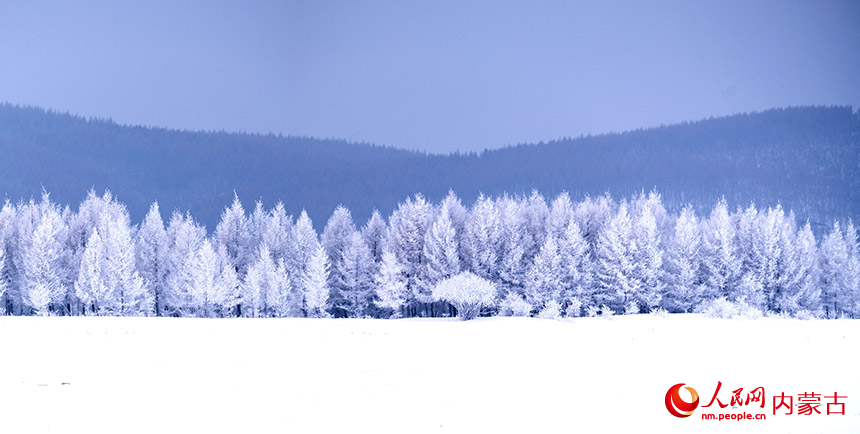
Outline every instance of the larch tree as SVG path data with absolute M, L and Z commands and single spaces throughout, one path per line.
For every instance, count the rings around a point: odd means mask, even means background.
M 667 288 L 662 303 L 665 308 L 674 312 L 688 312 L 701 301 L 702 289 L 700 278 L 701 256 L 701 235 L 698 221 L 690 206 L 683 209 L 675 224 L 674 234 L 667 248 L 666 274 Z
M 214 234 L 214 238 L 218 246 L 223 246 L 226 253 L 226 258 L 236 269 L 241 276 L 245 273 L 256 252 L 250 251 L 251 247 L 251 235 L 247 216 L 238 196 L 234 192 L 234 200 L 230 207 L 226 208 L 221 215 L 220 220 L 216 226 Z
M 383 252 L 381 264 L 374 280 L 376 299 L 374 303 L 379 307 L 383 309 L 392 310 L 392 317 L 401 317 L 401 308 L 407 300 L 408 292 L 406 281 L 402 266 L 394 253 L 387 249 Z
M 302 282 L 303 284 L 302 288 L 304 296 L 305 313 L 309 317 L 320 318 L 329 316 L 327 310 L 329 306 L 329 295 L 330 291 L 328 286 L 329 268 L 328 257 L 323 247 L 319 246 L 310 259 L 305 270 Z
M 373 289 L 373 280 L 375 268 L 370 250 L 357 230 L 349 238 L 342 253 L 340 262 L 335 265 L 338 269 L 338 285 L 341 291 L 340 308 L 344 310 L 348 317 L 357 318 L 365 316 L 374 296 Z
M 168 247 L 167 235 L 157 202 L 152 204 L 137 233 L 135 247 L 136 268 L 142 280 L 146 293 L 151 294 L 153 301 L 154 312 L 156 316 L 161 316 L 164 309 L 164 291 L 168 269 L 167 252 Z

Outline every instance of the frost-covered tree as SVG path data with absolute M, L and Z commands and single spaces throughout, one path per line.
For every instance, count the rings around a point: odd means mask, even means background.
M 205 239 L 200 247 L 194 255 L 190 284 L 190 288 L 193 304 L 196 308 L 196 315 L 202 317 L 213 317 L 217 309 L 215 301 L 218 297 L 216 294 L 216 281 L 218 274 L 218 260 L 217 255 L 209 239 Z
M 440 281 L 432 291 L 434 299 L 446 301 L 456 308 L 458 316 L 463 320 L 473 319 L 479 315 L 482 308 L 495 305 L 498 290 L 495 283 L 467 271 Z
M 361 230 L 361 234 L 370 251 L 372 257 L 377 264 L 382 261 L 382 253 L 386 246 L 387 234 L 387 225 L 382 217 L 376 209 L 374 209 L 370 218 Z
M 42 203 L 36 205 L 30 204 L 30 220 L 28 225 L 19 226 L 19 237 L 17 247 L 21 249 L 19 258 L 20 286 L 23 303 L 39 315 L 65 312 L 64 304 L 66 293 L 61 274 L 64 253 L 63 246 L 65 228 L 60 213 L 45 194 Z
M 666 309 L 676 312 L 688 312 L 701 301 L 702 293 L 702 288 L 700 280 L 701 252 L 701 238 L 698 220 L 689 205 L 683 209 L 675 224 L 674 234 L 667 248 L 666 275 L 667 285 L 663 305 Z
M 634 254 L 635 250 L 635 241 L 633 231 L 633 222 L 628 212 L 627 204 L 621 204 L 616 214 L 603 228 L 598 237 L 595 262 L 595 288 L 592 297 L 592 304 L 596 306 L 606 305 L 614 311 L 623 311 L 630 301 L 636 300 L 642 287 L 642 282 L 637 274 Z
M 460 263 L 458 249 L 459 244 L 455 229 L 448 213 L 443 211 L 439 215 L 426 235 L 424 246 L 424 256 L 426 260 L 426 284 L 433 285 L 460 272 Z
M 564 234 L 573 218 L 573 205 L 569 195 L 567 192 L 563 192 L 556 197 L 552 202 L 550 207 L 549 222 L 549 234 L 560 239 Z
M 113 307 L 115 313 L 120 313 L 125 316 L 150 316 L 154 310 L 154 295 L 148 291 L 135 267 L 135 247 L 127 214 L 123 213 L 117 218 L 108 223 L 103 242 L 105 251 L 104 255 L 105 261 L 104 272 L 115 303 Z
M 341 291 L 340 308 L 344 310 L 348 317 L 359 318 L 364 316 L 373 299 L 373 280 L 375 268 L 369 249 L 359 232 L 353 232 L 343 250 L 340 261 L 336 266 L 338 270 L 338 280 L 337 284 Z
M 463 249 L 468 269 L 474 273 L 487 279 L 497 280 L 498 264 L 501 258 L 501 249 L 503 241 L 502 224 L 498 210 L 491 198 L 480 195 L 472 207 L 466 225 L 463 242 Z
M 432 302 L 432 297 L 426 283 L 426 259 L 424 255 L 424 243 L 427 231 L 432 223 L 434 215 L 433 206 L 420 195 L 417 195 L 413 198 L 408 198 L 397 207 L 390 218 L 388 246 L 397 256 L 403 266 L 409 293 L 408 303 L 413 303 L 412 315 L 417 315 L 419 310 L 423 313 L 426 309 L 426 304 Z
M 219 272 L 215 280 L 215 287 L 211 299 L 216 315 L 222 317 L 230 317 L 238 315 L 236 311 L 242 299 L 241 284 L 237 271 L 233 264 L 229 261 L 228 256 L 223 246 L 219 246 L 217 254 L 217 261 Z
M 561 295 L 565 285 L 564 279 L 565 275 L 564 266 L 555 236 L 548 236 L 536 257 L 533 264 L 526 277 L 525 291 L 526 301 L 537 310 L 541 310 L 548 301 L 561 299 Z
M 356 231 L 351 214 L 344 206 L 338 206 L 333 213 L 326 225 L 322 234 L 322 245 L 328 256 L 328 260 L 331 265 L 331 269 L 329 274 L 330 302 L 336 316 L 342 316 L 344 313 L 341 308 L 345 303 L 343 292 L 345 289 L 342 285 L 343 277 L 340 272 L 341 264 L 343 261 L 343 252 L 352 235 Z
M 703 226 L 703 251 L 702 262 L 705 273 L 704 277 L 707 289 L 704 297 L 713 298 L 729 295 L 737 280 L 741 267 L 741 262 L 737 255 L 734 242 L 735 234 L 735 229 L 728 211 L 727 205 L 724 199 L 719 201 L 712 211 L 709 219 Z
M 246 276 L 243 288 L 244 314 L 251 317 L 281 317 L 295 315 L 296 311 L 293 289 L 288 273 L 283 261 L 276 265 L 267 246 L 264 244 L 259 247 L 257 260 L 251 265 Z
M 2 242 L 0 242 L 0 315 L 5 315 L 6 311 L 5 301 L 4 297 L 8 288 L 8 283 L 4 272 L 6 263 L 6 259 L 5 248 Z
M 847 279 L 845 273 L 848 262 L 848 254 L 845 241 L 839 223 L 835 222 L 829 234 L 825 236 L 820 247 L 819 261 L 821 297 L 822 306 L 828 318 L 835 318 L 846 311 Z
M 21 305 L 15 301 L 21 299 L 12 283 L 15 279 L 16 271 L 13 266 L 12 255 L 13 244 L 15 239 L 15 233 L 17 225 L 17 220 L 15 207 L 7 200 L 0 210 L 0 248 L 3 252 L 3 263 L 0 267 L 0 283 L 3 287 L 4 295 L 0 295 L 0 315 L 11 313 L 15 313 L 15 305 Z
M 572 219 L 564 228 L 559 241 L 559 254 L 561 263 L 563 288 L 559 302 L 571 311 L 579 309 L 570 307 L 573 302 L 581 305 L 581 301 L 593 284 L 592 263 L 589 257 L 587 243 L 578 224 Z
M 330 290 L 328 285 L 329 269 L 328 257 L 323 247 L 319 246 L 316 252 L 311 256 L 304 273 L 302 291 L 303 289 L 305 311 L 307 316 L 317 318 L 330 316 L 327 311 L 329 305 L 329 296 Z
M 303 275 L 308 263 L 320 246 L 320 244 L 317 233 L 313 228 L 313 224 L 307 213 L 303 209 L 293 229 L 294 233 L 293 235 L 296 245 L 295 256 L 289 267 L 300 275 Z
M 197 251 L 201 246 L 205 237 L 205 229 L 197 225 L 190 215 L 184 216 L 176 212 L 172 216 L 167 229 L 167 272 L 165 282 L 163 316 L 192 316 L 198 308 L 194 303 L 192 289 Z
M 104 312 L 104 305 L 108 296 L 108 290 L 105 284 L 104 274 L 102 268 L 104 262 L 103 255 L 103 246 L 97 229 L 92 232 L 89 239 L 80 265 L 80 269 L 78 277 L 75 283 L 74 283 L 76 294 L 81 303 L 83 308 L 81 313 L 85 315 L 98 315 Z
M 155 316 L 161 316 L 165 307 L 164 291 L 168 269 L 167 248 L 168 250 L 167 235 L 157 202 L 152 204 L 137 233 L 135 247 L 136 268 L 142 280 L 146 293 L 152 296 Z
M 383 252 L 381 264 L 378 271 L 374 279 L 376 299 L 374 302 L 377 306 L 383 309 L 389 309 L 393 311 L 393 316 L 398 317 L 402 316 L 400 310 L 406 301 L 408 295 L 408 291 L 405 277 L 402 266 L 394 253 L 387 249 Z
M 254 257 L 254 252 L 250 250 L 252 242 L 248 219 L 244 209 L 238 197 L 234 191 L 234 200 L 232 204 L 222 212 L 220 220 L 216 226 L 214 234 L 214 239 L 218 247 L 223 247 L 226 254 L 226 258 L 236 269 L 243 276 Z
M 633 260 L 635 264 L 635 277 L 640 283 L 639 289 L 635 294 L 635 301 L 638 305 L 638 311 L 650 311 L 659 305 L 664 290 L 663 261 L 664 250 L 661 231 L 658 225 L 655 209 L 659 205 L 659 201 L 653 204 L 654 198 L 644 201 L 635 220 L 633 227 Z

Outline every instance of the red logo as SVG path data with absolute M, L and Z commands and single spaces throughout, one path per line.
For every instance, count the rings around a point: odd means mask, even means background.
M 699 396 L 696 390 L 690 387 L 684 387 L 691 394 L 692 402 L 687 402 L 682 399 L 679 394 L 679 390 L 686 383 L 680 383 L 671 387 L 667 392 L 665 398 L 666 409 L 673 415 L 679 418 L 683 418 L 688 417 L 693 414 L 699 403 Z

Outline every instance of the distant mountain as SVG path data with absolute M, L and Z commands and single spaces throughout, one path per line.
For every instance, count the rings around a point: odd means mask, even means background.
M 343 141 L 219 132 L 191 132 L 117 124 L 109 120 L 89 119 L 34 108 L 0 104 L 0 192 L 13 201 L 39 195 L 43 186 L 59 203 L 78 204 L 90 188 L 109 189 L 128 206 L 133 219 L 141 219 L 151 202 L 158 200 L 163 210 L 189 210 L 211 230 L 235 191 L 249 209 L 258 198 L 268 207 L 280 200 L 295 215 L 304 207 L 320 228 L 338 203 L 348 207 L 359 224 L 376 208 L 385 215 L 407 196 L 420 192 L 435 202 L 453 188 L 468 204 L 479 194 L 528 193 L 534 188 L 548 196 L 567 190 L 573 198 L 610 192 L 617 198 L 656 187 L 669 207 L 677 208 L 688 202 L 701 211 L 710 208 L 723 194 L 732 206 L 781 204 L 820 227 L 837 218 L 860 220 L 860 116 L 849 107 L 807 107 L 778 109 L 627 132 L 519 145 L 477 154 L 435 155 Z

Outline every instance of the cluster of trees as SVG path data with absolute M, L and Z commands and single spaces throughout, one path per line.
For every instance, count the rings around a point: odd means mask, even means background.
M 830 318 L 860 316 L 860 257 L 857 232 L 852 224 L 834 223 L 819 243 L 808 223 L 798 226 L 795 217 L 780 207 L 758 210 L 754 205 L 731 212 L 724 200 L 717 203 L 706 217 L 697 216 L 688 206 L 675 216 L 667 212 L 655 192 L 615 202 L 610 196 L 588 197 L 575 204 L 565 192 L 548 203 L 537 191 L 528 196 L 480 197 L 467 208 L 453 192 L 436 205 L 419 195 L 403 200 L 386 220 L 377 211 L 359 228 L 346 208 L 338 206 L 319 235 L 305 211 L 295 221 L 280 204 L 267 211 L 259 202 L 249 214 L 237 198 L 224 212 L 211 235 L 188 214 L 173 213 L 165 224 L 156 203 L 139 225 L 132 225 L 126 208 L 108 193 L 98 196 L 92 191 L 75 212 L 57 205 L 45 194 L 40 201 L 6 203 L 0 211 L 0 309 L 9 314 L 234 317 L 359 317 L 430 316 L 500 314 L 576 316 L 612 312 L 647 312 L 660 308 L 673 312 L 690 312 L 705 301 L 721 298 L 743 302 L 762 310 L 792 314 L 806 312 Z
M 288 191 L 290 201 L 284 204 L 287 214 L 298 216 L 303 208 L 317 220 L 315 228 L 321 232 L 323 219 L 340 203 L 351 210 L 356 221 L 366 222 L 374 208 L 387 217 L 405 197 L 420 191 L 430 202 L 439 203 L 451 188 L 467 203 L 476 201 L 480 193 L 496 197 L 507 193 L 527 195 L 533 188 L 550 197 L 567 190 L 572 197 L 599 196 L 608 190 L 618 197 L 631 197 L 643 188 L 660 187 L 664 206 L 677 215 L 686 203 L 703 216 L 722 195 L 732 204 L 775 205 L 777 199 L 802 221 L 809 220 L 816 234 L 828 227 L 834 218 L 860 218 L 860 113 L 851 107 L 797 107 L 744 114 L 620 133 L 568 138 L 464 154 L 437 155 L 345 141 L 286 136 L 183 131 L 134 126 L 0 103 L 0 191 L 13 198 L 38 196 L 40 185 L 51 191 L 53 201 L 74 207 L 88 188 L 110 189 L 124 201 L 134 222 L 141 221 L 156 198 L 163 210 L 191 210 L 196 220 L 213 229 L 235 190 L 241 197 L 260 198 L 268 209 Z

